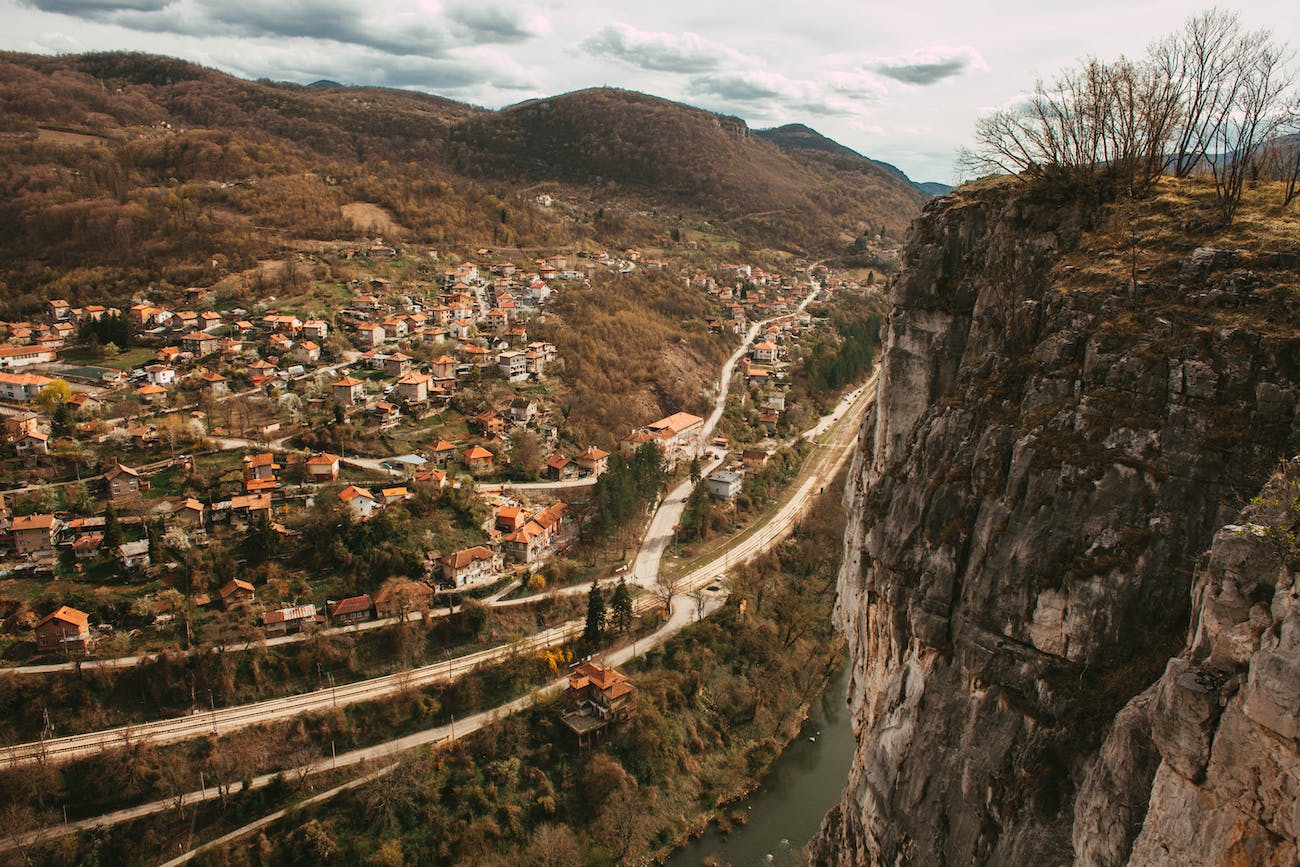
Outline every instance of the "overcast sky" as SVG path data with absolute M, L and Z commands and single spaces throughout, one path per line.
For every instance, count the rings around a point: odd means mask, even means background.
M 596 85 L 631 88 L 742 117 L 755 128 L 803 122 L 868 156 L 894 163 L 916 180 L 953 180 L 955 150 L 967 143 L 977 115 L 1023 95 L 1039 75 L 1048 75 L 1084 55 L 1134 55 L 1203 6 L 1178 0 L 898 0 L 887 4 L 845 0 L 720 3 L 679 0 L 651 2 L 561 0 L 537 4 L 498 0 L 0 0 L 0 48 L 45 53 L 116 49 L 144 50 L 177 56 L 250 78 L 263 77 L 305 83 L 326 77 L 344 83 L 414 88 L 489 107 Z M 1226 0 L 1217 5 L 1238 10 L 1247 27 L 1268 27 L 1283 41 L 1300 44 L 1300 4 L 1293 0 Z

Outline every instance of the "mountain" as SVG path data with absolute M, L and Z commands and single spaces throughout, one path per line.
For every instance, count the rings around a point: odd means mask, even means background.
M 933 197 L 946 194 L 952 188 L 948 185 L 936 182 L 913 182 L 900 170 L 891 164 L 869 158 L 828 137 L 805 125 L 795 123 L 775 128 L 756 130 L 756 135 L 783 148 L 798 151 L 814 151 L 854 160 L 864 161 L 897 178 L 912 185 L 926 197 Z
M 1165 181 L 1155 199 L 1105 208 L 1031 190 L 1005 179 L 970 185 L 928 205 L 909 242 L 906 268 L 893 283 L 876 408 L 866 422 L 850 478 L 850 519 L 836 612 L 850 645 L 858 746 L 845 792 L 813 847 L 814 864 L 1294 864 L 1297 854 L 1296 778 L 1300 778 L 1300 610 L 1294 589 L 1300 490 L 1300 315 L 1291 289 L 1300 270 L 1300 242 L 1266 190 L 1250 201 L 1232 228 L 1208 228 L 1198 208 L 1211 193 L 1209 180 Z M 1142 227 L 1135 267 L 1126 253 L 1131 225 Z
M 58 57 L 0 53 L 0 224 L 7 243 L 0 247 L 1 298 L 31 307 L 51 290 L 77 297 L 121 297 L 146 284 L 206 285 L 217 271 L 243 270 L 305 242 L 358 238 L 369 226 L 390 225 L 409 242 L 433 245 L 632 246 L 660 244 L 687 227 L 751 245 L 823 257 L 845 252 L 869 226 L 901 231 L 919 211 L 924 198 L 899 172 L 862 158 L 783 149 L 752 134 L 744 122 L 642 94 L 604 89 L 582 91 L 490 111 L 424 93 L 319 82 L 312 86 L 245 80 L 175 58 L 113 52 Z M 343 209 L 354 204 L 390 219 L 354 224 Z M 564 206 L 541 208 L 533 201 L 543 191 Z
M 759 242 L 779 238 L 813 248 L 847 231 L 864 218 L 902 231 L 923 201 L 900 171 L 849 152 L 834 161 L 812 151 L 788 150 L 751 131 L 743 121 L 633 91 L 597 88 L 529 101 L 463 120 L 451 133 L 454 166 L 477 177 L 553 179 L 617 190 L 667 206 L 712 217 L 739 234 Z
M 922 193 L 929 197 L 936 197 L 946 195 L 954 188 L 950 185 L 939 182 L 916 182 L 915 185 Z

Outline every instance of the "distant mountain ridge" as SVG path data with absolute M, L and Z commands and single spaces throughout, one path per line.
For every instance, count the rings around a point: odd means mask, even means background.
M 751 246 L 826 257 L 844 253 L 870 227 L 902 232 L 920 211 L 925 196 L 895 167 L 863 157 L 806 128 L 787 128 L 785 145 L 737 119 L 633 91 L 596 88 L 532 100 L 494 111 L 415 91 L 341 85 L 325 78 L 307 86 L 241 79 L 175 58 L 134 53 L 108 52 L 54 56 L 0 52 L 0 158 L 14 180 L 0 199 L 0 268 L 9 293 L 39 293 L 94 268 L 95 280 L 127 292 L 143 281 L 202 282 L 202 262 L 244 269 L 307 240 L 352 239 L 359 230 L 341 212 L 351 201 L 376 205 L 392 216 L 408 242 L 436 245 L 496 244 L 626 246 L 662 244 L 692 225 Z M 534 200 L 545 192 L 563 207 L 539 207 Z
M 937 182 L 914 182 L 903 172 L 891 164 L 868 157 L 834 140 L 803 124 L 793 123 L 779 127 L 767 129 L 755 130 L 755 134 L 784 148 L 798 148 L 823 152 L 862 159 L 882 168 L 911 184 L 924 194 L 931 197 L 945 194 L 953 188 L 949 185 Z

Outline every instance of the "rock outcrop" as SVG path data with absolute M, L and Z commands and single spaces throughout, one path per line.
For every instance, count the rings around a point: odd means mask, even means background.
M 1008 183 L 937 199 L 913 228 L 906 270 L 894 286 L 876 410 L 865 422 L 847 496 L 851 514 L 836 617 L 850 641 L 858 749 L 844 795 L 812 847 L 818 863 L 901 864 L 1097 864 L 1294 863 L 1300 771 L 1297 751 L 1300 627 L 1292 569 L 1278 543 L 1282 517 L 1242 518 L 1242 510 L 1284 458 L 1299 453 L 1300 329 L 1294 255 L 1229 250 L 1148 249 L 1140 283 L 1118 254 L 1097 248 L 1096 209 L 1031 198 Z

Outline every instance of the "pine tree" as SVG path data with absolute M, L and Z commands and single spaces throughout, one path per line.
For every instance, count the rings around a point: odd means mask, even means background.
M 106 549 L 112 551 L 124 542 L 123 532 L 114 505 L 110 502 L 106 507 L 104 515 L 105 523 L 102 545 Z
M 614 629 L 621 633 L 627 631 L 631 626 L 633 618 L 633 612 L 631 595 L 624 580 L 620 579 L 613 594 L 611 602 L 611 620 Z
M 603 596 L 596 581 L 593 581 L 589 594 L 586 622 L 583 636 L 586 643 L 591 647 L 600 646 L 604 640 L 606 624 L 606 608 Z
M 694 483 L 698 483 L 702 477 L 702 471 L 700 459 L 698 455 L 694 455 L 690 465 L 690 480 Z

